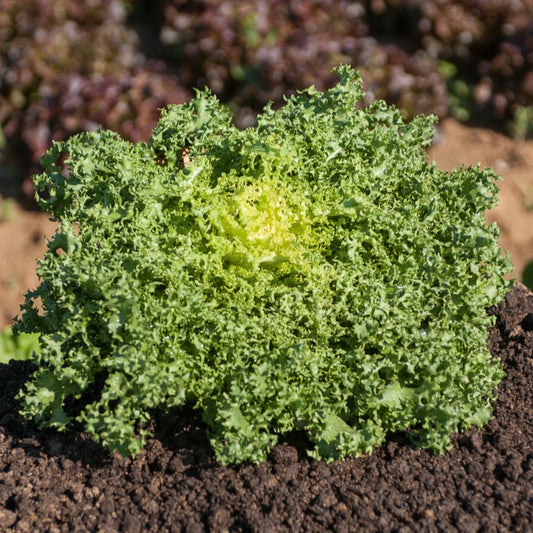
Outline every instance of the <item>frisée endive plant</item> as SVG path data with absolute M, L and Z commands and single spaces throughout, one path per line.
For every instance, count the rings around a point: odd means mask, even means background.
M 441 453 L 450 446 L 450 433 L 488 421 L 495 388 L 503 374 L 500 362 L 491 358 L 487 345 L 487 331 L 492 322 L 484 309 L 499 302 L 509 285 L 501 278 L 510 265 L 498 246 L 496 225 L 487 225 L 483 213 L 496 202 L 496 177 L 492 170 L 462 167 L 448 174 L 427 161 L 425 149 L 433 137 L 435 118 L 419 116 L 407 124 L 396 109 L 378 101 L 361 110 L 357 105 L 363 96 L 359 75 L 347 66 L 340 66 L 338 85 L 323 93 L 311 87 L 290 98 L 277 112 L 267 105 L 255 127 L 242 130 L 233 127 L 230 114 L 207 89 L 187 104 L 166 108 L 148 143 L 131 144 L 109 130 L 85 133 L 55 144 L 41 159 L 46 171 L 34 179 L 39 202 L 60 224 L 39 267 L 40 286 L 28 293 L 16 331 L 40 334 L 40 351 L 34 356 L 38 369 L 21 394 L 24 414 L 44 426 L 65 430 L 73 418 L 109 449 L 131 456 L 139 451 L 148 435 L 144 425 L 153 409 L 167 410 L 188 403 L 202 412 L 216 456 L 223 463 L 263 460 L 280 435 L 293 430 L 305 430 L 315 447 L 312 456 L 329 460 L 369 452 L 392 431 L 407 430 L 416 444 Z

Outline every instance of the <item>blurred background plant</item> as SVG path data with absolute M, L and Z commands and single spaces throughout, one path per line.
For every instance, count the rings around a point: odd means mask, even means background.
M 533 136 L 533 105 L 522 106 L 518 106 L 513 116 L 513 119 L 508 126 L 510 131 L 515 138 L 522 140 L 524 140 L 529 137 Z
M 526 266 L 523 272 L 522 279 L 523 283 L 531 290 L 533 291 L 533 261 L 530 261 Z
M 279 105 L 284 95 L 313 84 L 321 91 L 335 83 L 331 70 L 338 63 L 349 63 L 359 68 L 365 81 L 367 101 L 382 98 L 399 106 L 409 115 L 432 112 L 443 115 L 447 112 L 446 86 L 436 64 L 424 50 L 410 51 L 393 42 L 379 42 L 378 36 L 371 33 L 366 3 L 346 0 L 315 0 L 293 1 L 264 0 L 237 2 L 210 0 L 200 2 L 185 0 L 162 0 L 160 4 L 163 14 L 160 38 L 165 59 L 176 67 L 180 79 L 189 87 L 208 85 L 237 111 L 237 121 L 243 126 L 253 123 L 256 114 L 270 99 Z
M 37 352 L 39 349 L 38 334 L 28 334 L 24 333 L 17 336 L 14 335 L 10 327 L 1 331 L 0 332 L 0 364 L 8 363 L 11 359 L 18 360 L 25 360 L 29 359 L 33 352 Z
M 139 140 L 147 137 L 158 118 L 158 109 L 170 102 L 185 102 L 190 94 L 180 86 L 176 77 L 166 72 L 163 62 L 149 61 L 139 52 L 137 35 L 127 24 L 127 3 L 117 0 L 91 0 L 84 2 L 73 0 L 2 0 L 0 12 L 0 123 L 6 142 L 3 152 L 0 194 L 11 195 L 22 192 L 24 196 L 31 196 L 33 192 L 30 175 L 39 170 L 39 158 L 55 139 L 63 139 L 76 132 L 95 128 L 99 125 L 116 130 L 132 140 Z
M 478 121 L 498 127 L 509 124 L 508 131 L 521 139 L 532 135 L 533 83 L 533 0 L 239 0 L 86 0 L 3 0 L 0 15 L 0 123 L 6 142 L 0 158 L 0 194 L 32 196 L 30 175 L 39 169 L 38 161 L 53 139 L 63 139 L 75 132 L 100 126 L 113 129 L 132 140 L 147 139 L 162 106 L 187 100 L 195 87 L 210 86 L 221 99 L 233 108 L 239 126 L 253 125 L 256 115 L 270 99 L 278 106 L 285 95 L 312 84 L 322 90 L 334 84 L 332 68 L 343 61 L 361 70 L 368 101 L 381 98 L 397 105 L 409 116 L 426 113 Z

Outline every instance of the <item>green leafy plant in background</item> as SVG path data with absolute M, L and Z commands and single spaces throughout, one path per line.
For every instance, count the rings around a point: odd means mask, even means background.
M 522 276 L 523 283 L 531 290 L 533 290 L 533 261 L 529 261 L 525 267 Z
M 454 64 L 446 61 L 439 61 L 439 71 L 446 81 L 448 92 L 448 103 L 450 115 L 462 122 L 467 122 L 471 117 L 471 112 L 473 108 L 473 84 L 469 83 L 464 80 L 457 77 L 458 69 Z
M 513 121 L 508 126 L 511 133 L 514 137 L 520 140 L 525 140 L 533 135 L 533 105 L 528 106 L 519 106 L 514 113 Z
M 10 328 L 7 328 L 0 332 L 0 364 L 5 364 L 12 360 L 26 360 L 31 358 L 33 353 L 39 350 L 39 334 L 22 334 L 15 336 Z
M 222 463 L 263 460 L 280 435 L 295 430 L 305 430 L 315 447 L 311 455 L 328 460 L 366 453 L 384 441 L 388 432 L 407 430 L 416 444 L 441 453 L 450 446 L 450 433 L 487 422 L 495 388 L 503 374 L 500 362 L 491 358 L 487 345 L 487 331 L 493 320 L 484 311 L 501 300 L 510 285 L 501 278 L 510 266 L 497 245 L 498 227 L 486 224 L 484 212 L 496 203 L 496 175 L 490 170 L 462 167 L 448 174 L 427 162 L 425 148 L 433 138 L 435 118 L 419 116 L 407 124 L 398 110 L 378 100 L 362 110 L 356 106 L 363 96 L 359 76 L 347 65 L 336 70 L 342 80 L 324 94 L 311 87 L 288 99 L 278 112 L 267 106 L 253 129 L 239 130 L 231 124 L 231 115 L 208 90 L 198 93 L 190 103 L 166 108 L 148 143 L 131 144 L 110 131 L 87 132 L 55 144 L 42 159 L 46 172 L 34 178 L 40 204 L 60 223 L 39 268 L 40 286 L 28 293 L 16 331 L 40 334 L 41 352 L 34 358 L 39 368 L 21 393 L 24 414 L 44 426 L 66 431 L 73 417 L 108 448 L 129 456 L 139 451 L 148 435 L 144 425 L 153 409 L 167 410 L 189 403 L 202 413 L 216 455 Z M 69 410 L 70 399 L 84 403 L 80 415 Z
M 13 210 L 13 201 L 9 198 L 3 198 L 0 194 L 0 223 L 12 220 L 14 215 Z

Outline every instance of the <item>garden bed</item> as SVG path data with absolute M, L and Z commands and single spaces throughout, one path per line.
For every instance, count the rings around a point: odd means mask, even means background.
M 6 531 L 99 531 L 103 532 L 180 531 L 440 531 L 483 532 L 530 531 L 533 518 L 533 294 L 520 283 L 494 311 L 498 319 L 490 334 L 491 353 L 502 360 L 507 375 L 501 382 L 492 420 L 483 430 L 471 430 L 454 438 L 454 448 L 440 457 L 412 447 L 403 434 L 390 435 L 385 446 L 369 456 L 330 463 L 319 462 L 306 457 L 306 440 L 295 434 L 273 449 L 268 461 L 257 465 L 222 467 L 215 461 L 200 418 L 191 411 L 162 416 L 155 414 L 151 422 L 155 436 L 134 460 L 107 453 L 83 434 L 39 431 L 36 426 L 20 417 L 15 396 L 33 368 L 30 362 L 13 362 L 0 368 L 0 435 L 0 522 Z

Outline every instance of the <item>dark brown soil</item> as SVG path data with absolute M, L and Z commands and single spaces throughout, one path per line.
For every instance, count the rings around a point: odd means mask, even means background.
M 440 457 L 412 447 L 401 433 L 390 437 L 387 444 L 370 456 L 327 464 L 306 458 L 306 440 L 296 435 L 273 449 L 270 460 L 257 466 L 245 465 L 224 468 L 216 463 L 199 420 L 192 411 L 153 417 L 155 436 L 134 460 L 109 455 L 82 434 L 41 431 L 18 415 L 15 395 L 33 367 L 28 363 L 13 362 L 0 368 L 0 531 L 19 531 L 169 532 L 236 531 L 358 531 L 529 532 L 533 531 L 533 294 L 519 284 L 496 311 L 497 323 L 490 333 L 491 353 L 503 360 L 507 374 L 500 386 L 493 419 L 482 431 L 473 430 L 454 438 L 454 449 Z

